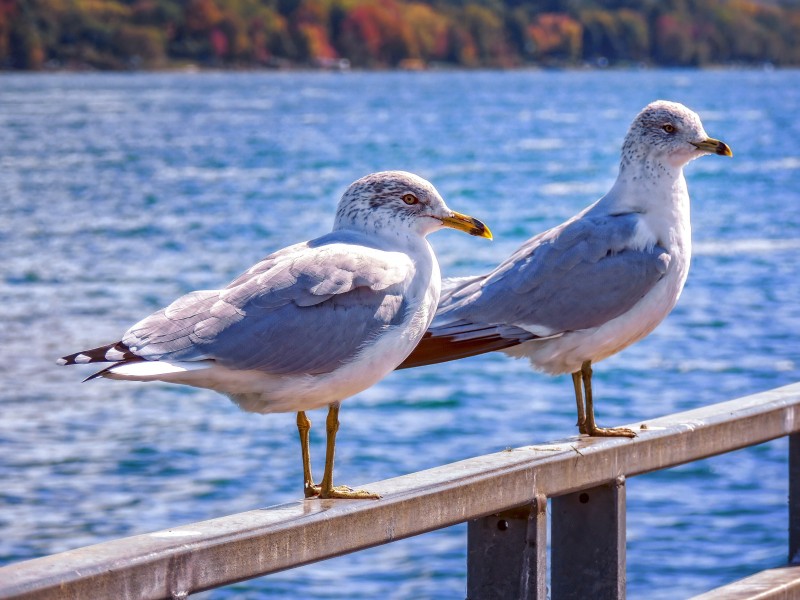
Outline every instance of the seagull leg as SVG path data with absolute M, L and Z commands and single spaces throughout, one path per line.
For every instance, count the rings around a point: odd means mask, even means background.
M 591 361 L 586 361 L 582 364 L 581 371 L 585 393 L 586 405 L 586 412 L 585 431 L 589 436 L 604 437 L 636 437 L 636 434 L 631 430 L 627 428 L 600 428 L 595 422 L 591 381 L 592 376 Z
M 322 499 L 334 498 L 349 499 L 379 499 L 380 495 L 363 490 L 354 490 L 346 486 L 333 487 L 333 473 L 335 446 L 335 440 L 339 425 L 338 417 L 340 404 L 336 402 L 329 405 L 329 410 L 326 422 L 326 431 L 327 435 L 326 450 L 326 459 L 324 475 L 320 487 L 319 497 Z
M 580 370 L 572 373 L 572 376 L 578 415 L 577 425 L 581 434 L 586 434 L 586 415 L 583 398 L 582 389 L 582 374 Z
M 297 426 L 300 439 L 303 465 L 304 485 L 304 492 L 305 498 L 311 498 L 320 494 L 320 487 L 315 485 L 313 479 L 311 469 L 309 433 L 311 428 L 311 423 L 304 411 L 297 412 Z

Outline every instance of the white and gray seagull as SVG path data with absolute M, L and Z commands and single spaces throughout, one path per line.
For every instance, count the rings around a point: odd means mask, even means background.
M 441 290 L 441 277 L 436 257 L 425 236 L 446 226 L 491 240 L 490 230 L 480 221 L 450 210 L 431 183 L 408 172 L 392 171 L 370 174 L 350 185 L 339 202 L 332 232 L 310 241 L 290 246 L 265 257 L 222 290 L 194 291 L 132 326 L 118 342 L 61 358 L 59 364 L 115 363 L 90 377 L 140 381 L 160 381 L 211 389 L 227 395 L 245 411 L 261 413 L 298 411 L 297 422 L 301 442 L 305 497 L 338 498 L 377 498 L 376 494 L 333 485 L 334 452 L 340 401 L 372 386 L 398 366 L 417 344 L 433 318 Z M 320 485 L 315 485 L 311 472 L 309 441 L 310 422 L 303 411 L 329 406 L 326 428 L 327 434 L 325 473 Z
M 682 168 L 691 160 L 707 154 L 733 156 L 727 144 L 707 136 L 698 115 L 681 104 L 658 100 L 645 107 L 634 120 L 624 141 L 617 181 L 605 196 L 566 222 L 531 238 L 489 274 L 446 280 L 435 319 L 419 345 L 400 368 L 433 364 L 501 349 L 511 356 L 528 358 L 534 368 L 552 374 L 572 373 L 580 432 L 593 436 L 635 436 L 629 428 L 600 428 L 595 422 L 591 381 L 593 363 L 613 355 L 649 334 L 672 311 L 686 282 L 691 255 L 690 200 Z

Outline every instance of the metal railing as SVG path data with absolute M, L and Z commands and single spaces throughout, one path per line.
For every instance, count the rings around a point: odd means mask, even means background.
M 469 599 L 546 599 L 547 501 L 551 501 L 550 597 L 555 600 L 567 598 L 623 598 L 625 594 L 625 479 L 790 435 L 789 562 L 800 560 L 800 383 L 782 388 L 633 425 L 640 434 L 635 439 L 579 437 L 487 455 L 368 485 L 384 497 L 378 501 L 304 500 L 103 543 L 0 568 L 0 598 L 72 599 L 95 598 L 185 598 L 188 594 L 334 557 L 468 521 L 467 593 Z M 704 595 L 709 598 L 749 598 L 745 590 L 769 589 L 780 598 L 800 587 L 800 566 L 768 571 L 740 582 L 735 596 L 733 586 L 721 596 Z

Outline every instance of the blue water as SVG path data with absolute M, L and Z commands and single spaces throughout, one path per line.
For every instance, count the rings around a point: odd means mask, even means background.
M 0 564 L 297 499 L 301 491 L 301 467 L 293 415 L 251 416 L 213 392 L 162 385 L 104 381 L 79 382 L 92 368 L 57 368 L 55 357 L 117 339 L 130 324 L 189 290 L 218 287 L 274 249 L 327 232 L 338 197 L 349 182 L 371 171 L 401 168 L 429 177 L 454 209 L 485 219 L 496 235 L 494 244 L 449 231 L 431 237 L 447 276 L 489 269 L 527 237 L 567 218 L 602 194 L 614 180 L 620 144 L 631 118 L 657 97 L 681 101 L 699 112 L 710 135 L 730 143 L 736 158 L 705 157 L 686 168 L 693 205 L 695 256 L 685 293 L 671 316 L 647 339 L 595 367 L 599 422 L 608 425 L 647 419 L 773 388 L 800 378 L 800 71 L 660 71 L 627 72 L 584 72 L 269 74 L 0 75 Z M 359 485 L 487 453 L 575 434 L 571 381 L 533 373 L 525 363 L 494 354 L 445 365 L 397 373 L 344 404 L 337 450 L 337 482 Z M 787 444 L 783 440 L 628 481 L 628 589 L 630 598 L 682 598 L 786 561 Z M 464 598 L 466 529 L 462 526 L 210 592 L 206 598 Z M 315 427 L 313 453 L 322 461 L 322 427 Z M 310 415 L 320 425 L 325 414 Z

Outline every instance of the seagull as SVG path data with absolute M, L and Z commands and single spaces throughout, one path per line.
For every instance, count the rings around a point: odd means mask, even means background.
M 378 498 L 377 494 L 333 485 L 334 450 L 341 401 L 374 385 L 398 366 L 417 344 L 433 318 L 441 290 L 441 275 L 435 255 L 425 237 L 445 226 L 491 240 L 491 231 L 477 219 L 450 210 L 431 183 L 403 170 L 369 174 L 350 185 L 339 202 L 331 232 L 313 240 L 286 247 L 264 258 L 222 289 L 190 292 L 132 326 L 118 342 L 66 356 L 57 361 L 63 365 L 109 362 L 113 364 L 89 377 L 139 381 L 158 381 L 207 388 L 226 395 L 245 411 L 259 413 L 296 412 L 302 452 L 305 498 Z M 328 405 L 325 473 L 319 486 L 312 478 L 309 443 L 310 421 L 304 412 Z
M 690 200 L 682 168 L 691 160 L 710 154 L 733 156 L 728 145 L 707 135 L 697 114 L 681 104 L 659 100 L 646 106 L 633 121 L 623 143 L 618 176 L 609 193 L 564 223 L 531 238 L 489 274 L 445 280 L 435 319 L 419 345 L 399 368 L 427 365 L 499 350 L 513 357 L 529 359 L 533 368 L 553 375 L 571 373 L 577 407 L 579 432 L 592 436 L 636 436 L 629 428 L 600 428 L 595 421 L 591 382 L 592 364 L 610 356 L 648 335 L 673 310 L 687 278 L 691 255 Z

